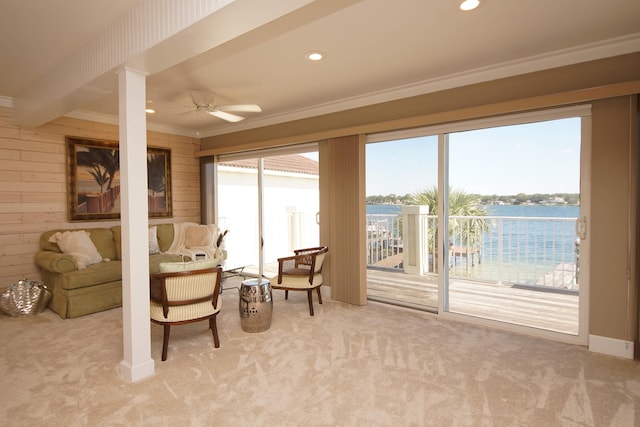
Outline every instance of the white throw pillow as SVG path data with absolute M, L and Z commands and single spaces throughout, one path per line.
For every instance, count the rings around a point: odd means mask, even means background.
M 157 236 L 157 226 L 152 226 L 154 227 L 149 228 L 148 238 L 149 242 L 149 253 L 150 255 L 154 254 L 158 254 L 161 253 Z
M 212 268 L 217 267 L 218 260 L 214 259 L 197 261 L 187 262 L 163 262 L 159 264 L 159 273 L 168 273 L 186 271 L 192 271 L 196 270 Z
M 213 242 L 213 234 L 211 230 L 208 226 L 204 225 L 196 225 L 187 227 L 185 231 L 185 247 L 189 248 L 192 247 L 208 247 L 212 246 Z
M 72 256 L 76 260 L 79 269 L 83 269 L 90 265 L 102 262 L 102 257 L 90 238 L 90 234 L 83 230 L 79 231 L 73 231 L 58 232 L 51 236 L 50 241 L 56 243 L 60 249 L 64 254 Z

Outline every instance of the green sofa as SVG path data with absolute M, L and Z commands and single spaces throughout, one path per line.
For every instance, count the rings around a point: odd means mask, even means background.
M 50 240 L 55 233 L 75 230 L 51 230 L 43 233 L 40 238 L 40 249 L 35 255 L 34 260 L 41 273 L 42 280 L 53 293 L 48 307 L 63 318 L 73 318 L 121 306 L 122 302 L 122 273 L 121 226 L 115 226 L 108 228 L 92 228 L 82 229 L 89 233 L 89 237 L 102 258 L 101 262 L 79 269 L 77 259 L 63 253 L 56 242 Z M 173 223 L 155 225 L 157 232 L 157 242 L 161 253 L 149 254 L 149 265 L 150 273 L 158 272 L 160 262 L 184 261 L 184 255 L 164 253 L 172 246 L 175 234 Z M 212 239 L 214 245 L 216 244 L 217 236 Z

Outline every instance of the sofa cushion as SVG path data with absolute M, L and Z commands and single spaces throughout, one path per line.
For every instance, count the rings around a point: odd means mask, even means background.
M 115 259 L 120 260 L 122 260 L 122 241 L 121 226 L 117 225 L 119 226 L 115 226 L 111 227 L 111 229 L 115 246 L 116 255 Z
M 161 253 L 166 252 L 172 244 L 174 236 L 173 223 L 166 223 L 164 224 L 159 224 L 152 226 L 156 228 L 156 236 L 158 241 L 158 245 Z M 116 259 L 121 260 L 122 258 L 122 234 L 121 225 L 112 226 L 111 230 L 113 234 L 113 239 L 115 243 Z
M 83 230 L 88 232 L 91 239 L 99 253 L 104 258 L 113 259 L 117 259 L 116 247 L 112 230 L 103 228 L 87 228 Z M 62 251 L 59 247 L 56 242 L 51 240 L 51 236 L 52 236 L 59 232 L 72 231 L 75 230 L 56 229 L 58 230 L 50 230 L 43 233 L 40 238 L 40 246 L 41 250 L 62 253 Z
M 90 237 L 97 249 L 104 259 L 114 260 L 118 259 L 117 256 L 113 233 L 111 229 L 107 228 L 92 228 L 86 230 L 90 233 Z
M 55 242 L 64 254 L 72 256 L 76 261 L 79 269 L 84 269 L 88 266 L 98 263 L 102 261 L 102 257 L 90 237 L 89 233 L 83 230 L 73 231 L 57 232 L 50 237 L 50 241 Z
M 62 273 L 62 288 L 68 290 L 94 286 L 111 282 L 121 281 L 122 277 L 122 263 L 119 261 L 112 261 L 108 262 L 103 262 L 89 266 L 85 269 L 66 273 Z
M 166 252 L 171 246 L 173 242 L 175 233 L 174 231 L 174 227 L 172 223 L 167 223 L 163 224 L 157 224 L 157 235 L 159 246 L 161 252 Z

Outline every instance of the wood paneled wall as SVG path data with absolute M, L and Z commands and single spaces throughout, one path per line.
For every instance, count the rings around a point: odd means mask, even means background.
M 41 278 L 33 261 L 41 232 L 57 228 L 79 229 L 87 227 L 109 227 L 119 221 L 67 222 L 67 196 L 65 135 L 118 141 L 118 126 L 70 118 L 61 118 L 35 129 L 20 128 L 13 125 L 13 109 L 0 107 L 0 288 L 6 287 L 23 277 L 35 280 Z M 200 205 L 199 160 L 192 154 L 200 148 L 198 139 L 148 131 L 148 145 L 172 150 L 173 218 L 153 219 L 151 223 L 179 221 L 200 221 Z

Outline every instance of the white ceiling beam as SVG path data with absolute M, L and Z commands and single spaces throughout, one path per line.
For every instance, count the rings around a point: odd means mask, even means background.
M 26 127 L 35 127 L 89 104 L 117 91 L 117 79 L 114 71 L 123 66 L 130 66 L 145 71 L 150 75 L 162 71 L 268 23 L 286 14 L 313 3 L 315 0 L 280 0 L 276 2 L 265 2 L 261 0 L 144 0 L 82 48 L 47 73 L 14 100 L 16 124 Z

